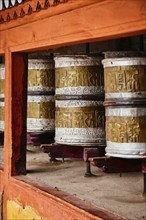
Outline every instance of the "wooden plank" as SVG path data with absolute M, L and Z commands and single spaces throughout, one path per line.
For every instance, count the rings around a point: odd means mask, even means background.
M 28 24 L 15 28 L 6 31 L 6 41 L 11 47 L 11 51 L 25 51 L 56 47 L 78 43 L 101 40 L 109 39 L 132 35 L 145 33 L 146 29 L 145 14 L 146 5 L 144 0 L 129 0 L 131 1 L 123 0 L 106 0 L 106 1 L 77 9 L 72 11 L 35 22 Z
M 26 174 L 26 112 L 27 106 L 26 108 L 27 102 L 27 55 L 19 53 L 11 53 L 7 50 L 6 57 L 6 73 L 5 86 L 6 84 L 5 91 L 5 130 L 4 155 L 4 164 L 5 172 L 7 175 L 11 175 Z

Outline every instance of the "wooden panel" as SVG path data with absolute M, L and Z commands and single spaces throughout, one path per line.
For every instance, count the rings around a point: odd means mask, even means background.
M 89 41 L 102 40 L 131 35 L 144 33 L 146 30 L 146 22 L 145 24 L 146 13 L 145 15 L 146 7 L 145 0 L 129 0 L 131 1 L 123 0 L 108 0 L 101 2 L 77 9 L 71 11 L 66 13 L 61 14 L 31 23 L 14 28 L 6 31 L 6 37 L 4 40 L 0 35 L 1 39 L 1 45 L 4 45 L 5 40 L 11 47 L 12 51 L 25 51 L 34 50 L 67 45 Z M 0 52 L 1 52 L 3 48 L 0 48 Z
M 10 178 L 9 185 L 6 189 L 5 194 L 5 201 L 7 204 L 7 200 L 13 200 L 17 201 L 24 206 L 29 206 L 36 210 L 39 215 L 47 219 L 59 220 L 61 219 L 74 220 L 72 219 L 81 220 L 100 220 L 104 219 L 108 220 L 112 219 L 113 220 L 120 220 L 124 219 L 120 217 L 119 216 L 105 210 L 100 209 L 94 206 L 87 202 L 81 200 L 76 197 L 70 195 L 53 188 L 44 186 L 42 187 L 38 186 L 34 186 L 13 178 Z M 26 181 L 25 179 L 29 180 L 28 178 L 24 177 L 19 177 L 20 180 Z M 30 178 L 30 182 L 32 185 L 32 181 Z M 3 219 L 7 219 L 6 215 Z M 4 216 L 7 213 L 5 212 Z

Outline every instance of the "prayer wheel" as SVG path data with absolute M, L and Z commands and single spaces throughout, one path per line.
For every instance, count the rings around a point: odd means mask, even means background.
M 4 64 L 0 64 L 0 132 L 2 132 L 3 134 L 4 130 L 4 88 L 5 74 L 5 69 Z
M 28 66 L 28 86 L 27 117 L 27 131 L 30 132 L 54 132 L 55 128 L 55 100 L 54 96 L 55 92 L 55 64 L 53 59 L 52 58 L 48 58 L 46 59 L 29 59 Z
M 105 113 L 103 105 L 104 94 L 103 83 L 103 70 L 101 62 L 101 57 L 97 57 L 84 55 L 68 56 L 59 56 L 55 58 L 55 71 L 56 97 L 55 104 L 56 102 L 55 117 L 55 142 L 59 144 L 88 146 L 105 145 L 105 130 L 104 126 L 105 122 Z
M 111 156 L 125 158 L 140 158 L 145 157 L 146 153 L 146 55 L 142 52 L 128 52 L 109 52 L 105 53 L 105 58 L 102 62 L 104 66 L 105 95 L 105 101 L 104 103 L 106 111 L 106 138 L 107 142 L 106 149 L 106 155 Z
M 80 96 L 78 95 L 98 96 L 99 98 L 104 97 L 103 67 L 101 63 L 101 56 L 97 57 L 84 55 L 72 55 L 68 56 L 59 56 L 55 58 L 55 84 L 56 88 L 55 93 L 57 95 L 75 95 Z

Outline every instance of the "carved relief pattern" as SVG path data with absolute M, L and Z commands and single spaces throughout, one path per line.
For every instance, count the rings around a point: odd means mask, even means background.
M 43 119 L 41 118 L 51 119 L 55 118 L 55 103 L 51 102 L 44 102 L 38 103 L 34 102 L 32 103 L 28 103 L 27 108 L 27 117 L 30 118 L 39 118 Z
M 102 106 L 101 108 L 95 107 L 85 107 L 83 108 L 56 108 L 56 128 L 91 128 L 104 127 L 105 123 L 105 114 L 104 109 Z
M 81 108 L 82 107 L 95 107 L 95 109 L 98 105 L 100 109 L 100 105 L 102 109 L 103 107 L 103 101 L 86 100 L 56 100 L 55 103 L 56 107 L 63 108 L 67 108 L 67 107 L 69 108 L 76 107 L 74 108 L 79 107 Z
M 55 83 L 57 88 L 69 87 L 88 86 L 103 86 L 103 70 L 102 66 L 77 66 L 75 67 L 70 67 L 60 68 L 56 68 L 56 74 L 55 72 L 56 77 L 56 81 Z
M 55 91 L 55 75 L 54 70 L 46 70 L 48 69 L 44 70 L 43 69 L 41 70 L 28 70 L 28 91 L 33 90 L 33 87 L 37 87 L 37 91 L 44 90 L 48 91 L 53 90 Z
M 123 143 L 146 143 L 146 135 L 144 131 L 146 131 L 146 116 L 140 117 L 113 117 L 107 116 L 106 119 L 106 129 L 107 141 Z
M 13 6 L 14 5 L 9 5 L 8 8 L 4 7 L 3 6 L 3 10 L 0 10 L 0 23 L 9 22 L 9 21 L 24 17 L 24 16 L 29 15 L 30 15 L 35 12 L 40 12 L 42 10 L 50 8 L 48 7 L 53 7 L 58 5 L 64 3 L 68 2 L 68 0 L 28 0 L 25 2 L 24 0 L 22 3 L 18 3 Z
M 86 66 L 88 67 L 82 66 L 84 67 L 77 67 L 57 68 L 56 71 L 56 94 L 78 95 L 86 95 L 91 94 L 104 96 L 103 79 L 103 70 L 101 66 Z
M 48 119 L 44 118 L 46 119 L 38 118 L 27 118 L 27 129 L 29 132 L 40 131 L 54 131 L 55 129 L 55 119 Z
M 105 92 L 108 93 L 112 93 L 117 92 L 115 93 L 128 92 L 141 92 L 146 91 L 146 66 L 142 66 L 138 65 L 140 66 L 121 66 L 111 67 L 107 67 L 104 69 L 105 85 Z
M 71 144 L 75 145 L 84 144 L 87 146 L 89 144 L 90 146 L 94 146 L 98 144 L 103 145 L 105 145 L 105 129 L 102 127 L 98 127 L 100 128 L 55 128 L 55 134 L 56 132 L 55 141 L 56 143 L 65 144 Z

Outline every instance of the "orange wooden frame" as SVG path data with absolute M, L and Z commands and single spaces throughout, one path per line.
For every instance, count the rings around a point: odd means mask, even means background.
M 65 201 L 61 198 L 52 198 L 50 194 L 42 189 L 36 190 L 36 186 L 32 186 L 13 176 L 26 173 L 26 102 L 27 80 L 27 52 L 75 44 L 79 43 L 103 40 L 146 33 L 146 4 L 145 0 L 89 0 L 69 0 L 62 4 L 42 10 L 37 13 L 33 13 L 22 18 L 18 18 L 14 20 L 0 24 L 0 54 L 5 55 L 6 65 L 5 94 L 5 131 L 4 154 L 4 171 L 0 171 L 0 191 L 4 191 L 3 210 L 3 218 L 7 220 L 6 211 L 6 201 L 15 197 L 20 193 L 23 203 L 31 201 L 32 206 L 37 209 L 45 217 L 50 216 L 54 214 L 53 219 L 60 219 L 61 215 L 67 216 L 67 219 L 73 219 L 73 215 L 78 219 L 99 219 L 99 212 L 86 211 L 83 207 L 77 207 L 78 202 L 70 205 L 70 201 Z M 54 204 L 58 205 L 63 204 L 57 217 L 56 210 Z M 7 9 L 0 13 L 4 18 L 7 14 Z M 39 205 L 34 199 L 34 195 L 39 197 Z M 50 211 L 48 211 L 45 202 L 49 202 L 50 206 Z M 25 3 L 25 8 L 28 8 L 29 1 Z M 29 201 L 24 194 L 29 195 Z M 40 208 L 43 204 L 45 204 L 43 209 Z M 57 203 L 54 203 L 54 199 L 56 199 Z M 101 219 L 104 219 L 104 215 L 102 215 Z M 44 215 L 45 208 L 47 211 Z M 115 218 L 110 216 L 109 219 Z

